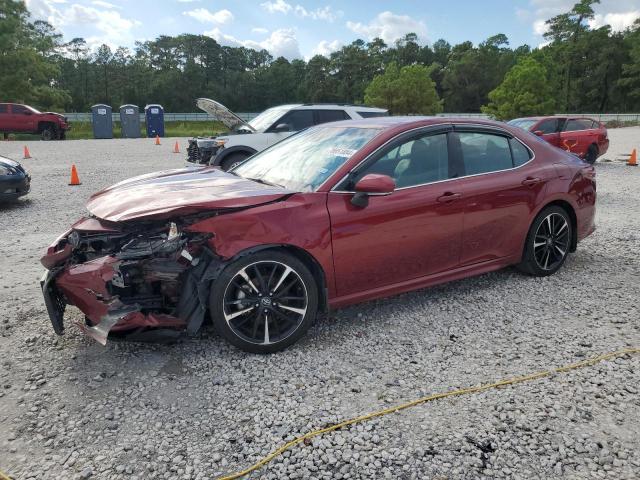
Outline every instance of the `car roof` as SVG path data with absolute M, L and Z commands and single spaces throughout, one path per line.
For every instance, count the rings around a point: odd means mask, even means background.
M 403 127 L 407 128 L 451 123 L 484 125 L 503 128 L 507 126 L 505 123 L 488 119 L 471 117 L 421 116 L 388 116 L 384 117 L 376 117 L 361 119 L 338 121 L 320 125 L 317 127 L 343 127 L 374 128 L 389 129 L 399 127 Z
M 307 109 L 336 109 L 353 108 L 364 111 L 379 112 L 387 112 L 387 110 L 382 108 L 361 105 L 341 103 L 307 103 L 305 104 L 283 105 L 274 108 L 284 108 L 288 107 L 294 109 L 292 108 Z

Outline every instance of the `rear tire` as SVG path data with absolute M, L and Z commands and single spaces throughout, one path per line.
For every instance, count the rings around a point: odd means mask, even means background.
M 598 157 L 599 151 L 598 153 L 598 148 L 595 144 L 591 144 L 588 149 L 584 159 L 589 164 L 593 165 Z
M 550 206 L 541 211 L 533 222 L 528 233 L 522 261 L 517 267 L 520 271 L 533 276 L 543 277 L 554 274 L 562 267 L 570 251 L 573 233 L 571 219 L 566 211 L 558 206 Z
M 221 168 L 225 171 L 227 171 L 233 168 L 241 163 L 251 155 L 244 153 L 237 152 L 239 153 L 234 153 L 230 155 L 223 160 L 221 164 Z
M 294 256 L 284 252 L 275 250 L 265 250 L 239 259 L 229 264 L 213 283 L 210 294 L 209 308 L 214 326 L 218 333 L 231 344 L 249 353 L 274 353 L 291 345 L 301 338 L 315 321 L 318 308 L 318 286 L 313 276 L 304 263 Z

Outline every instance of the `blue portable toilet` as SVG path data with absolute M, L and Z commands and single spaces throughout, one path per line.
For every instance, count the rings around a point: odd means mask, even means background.
M 164 110 L 162 106 L 158 104 L 150 104 L 145 107 L 145 115 L 147 134 L 148 137 L 153 137 L 157 136 L 164 137 Z
M 113 138 L 113 130 L 112 107 L 104 104 L 96 104 L 91 107 L 92 117 L 92 123 L 94 138 L 99 139 L 109 139 Z

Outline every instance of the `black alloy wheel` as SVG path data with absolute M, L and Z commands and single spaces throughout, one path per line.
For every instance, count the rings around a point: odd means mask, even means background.
M 571 249 L 573 231 L 570 217 L 562 207 L 552 206 L 543 210 L 535 219 L 530 229 L 528 236 L 522 263 L 518 267 L 521 271 L 537 276 L 546 276 L 555 273 L 564 263 Z
M 268 353 L 280 350 L 293 343 L 304 334 L 314 320 L 317 309 L 317 289 L 313 277 L 305 265 L 296 258 L 276 251 L 260 253 L 232 264 L 217 280 L 212 291 L 211 311 L 215 326 L 222 335 L 233 344 L 247 351 L 255 353 Z

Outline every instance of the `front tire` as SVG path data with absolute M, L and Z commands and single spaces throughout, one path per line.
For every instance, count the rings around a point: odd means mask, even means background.
M 223 160 L 221 164 L 221 168 L 225 171 L 227 171 L 233 168 L 242 163 L 245 159 L 249 157 L 249 155 L 244 153 L 233 153 Z
M 287 253 L 274 250 L 266 250 L 239 259 L 227 266 L 214 282 L 210 296 L 210 311 L 214 326 L 220 335 L 233 345 L 249 353 L 274 353 L 291 345 L 303 336 L 315 320 L 318 308 L 318 288 L 315 279 L 305 264 L 295 257 Z
M 530 275 L 542 277 L 554 274 L 562 267 L 569 253 L 571 246 L 573 232 L 571 220 L 566 210 L 558 206 L 551 206 L 544 209 L 535 219 L 528 233 L 522 263 L 517 266 L 522 271 Z
M 42 130 L 41 135 L 42 140 L 47 141 L 48 141 L 52 140 L 56 138 L 56 133 L 54 129 L 54 127 L 48 126 Z

